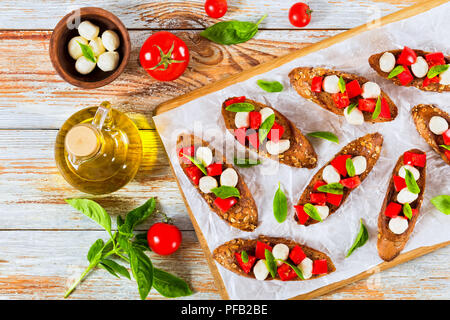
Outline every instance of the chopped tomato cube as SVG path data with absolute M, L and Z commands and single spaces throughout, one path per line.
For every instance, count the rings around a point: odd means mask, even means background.
M 448 160 L 450 160 L 450 150 L 447 150 L 444 152 Z
M 236 251 L 235 256 L 239 265 L 244 272 L 248 274 L 251 270 L 256 261 L 256 257 L 249 255 L 248 256 L 248 262 L 244 263 L 242 260 L 242 254 L 241 252 L 237 253 Z
M 246 140 L 246 133 L 247 129 L 244 127 L 233 130 L 235 131 L 234 132 L 234 135 L 237 141 L 243 145 L 245 146 Z
M 216 176 L 221 175 L 222 171 L 222 164 L 220 163 L 213 163 L 206 167 L 206 169 L 209 177 L 210 176 Z
M 402 86 L 403 85 L 408 85 L 414 78 L 409 69 L 405 64 L 404 67 L 404 71 L 396 76 L 398 77 L 398 78 Z
M 393 177 L 394 187 L 395 185 L 395 190 L 398 192 L 406 187 L 406 184 L 405 179 L 399 176 L 394 175 Z
M 394 218 L 398 216 L 402 209 L 402 205 L 399 204 L 394 202 L 390 202 L 387 206 L 384 213 L 387 217 Z
M 313 261 L 313 265 L 312 274 L 324 274 L 328 273 L 327 259 L 321 259 L 319 260 L 315 260 Z
M 331 161 L 331 165 L 335 168 L 340 175 L 344 177 L 347 176 L 346 161 L 347 159 L 353 157 L 350 155 L 340 155 Z
M 328 184 L 325 181 L 319 180 L 317 181 L 316 181 L 313 187 L 314 190 L 317 190 L 319 187 Z
M 259 148 L 259 139 L 258 132 L 254 132 L 254 133 L 248 135 L 247 137 L 250 145 L 254 147 L 254 148 L 258 150 Z
M 234 197 L 232 197 L 224 199 L 217 197 L 214 202 L 214 203 L 222 212 L 226 212 L 233 206 L 237 203 L 237 199 Z
M 361 183 L 359 176 L 354 176 L 354 177 L 343 179 L 340 182 L 343 186 L 348 188 L 351 189 L 358 187 Z
M 409 152 L 405 152 L 403 156 L 403 160 L 404 164 L 407 164 L 419 167 L 424 167 L 426 163 L 426 154 L 420 154 Z
M 305 212 L 302 205 L 295 205 L 294 207 L 296 211 L 296 215 L 298 219 L 298 222 L 303 225 L 306 223 L 309 218 L 308 214 Z
M 347 92 L 342 93 L 340 92 L 338 93 L 332 94 L 332 97 L 335 104 L 337 108 L 342 109 L 346 108 L 350 103 L 348 93 L 347 95 Z
M 316 92 L 321 92 L 322 83 L 323 79 L 323 77 L 317 77 L 317 76 L 312 79 L 311 90 L 311 91 Z
M 440 80 L 439 76 L 436 76 L 432 78 L 431 79 L 427 77 L 424 78 L 422 85 L 422 87 L 426 87 L 432 83 L 439 83 L 440 81 Z
M 184 156 L 183 155 L 183 154 L 186 155 L 193 157 L 195 154 L 195 147 L 193 146 L 188 147 L 180 148 L 178 152 L 179 157 L 182 158 L 182 162 L 185 164 L 192 164 L 192 163 L 189 159 Z
M 185 169 L 186 173 L 195 185 L 198 185 L 199 183 L 200 178 L 203 176 L 203 173 L 197 166 L 193 165 L 186 168 Z
M 416 54 L 413 50 L 408 47 L 405 46 L 403 50 L 399 56 L 396 63 L 404 65 L 409 66 L 415 63 L 417 59 L 417 55 Z
M 284 132 L 284 127 L 276 122 L 275 121 L 272 127 L 267 136 L 269 140 L 276 142 L 278 142 L 282 136 Z
M 284 263 L 279 267 L 278 266 L 277 272 L 280 277 L 280 278 L 282 281 L 286 281 L 291 280 L 296 278 L 297 276 L 296 272 L 288 265 Z
M 372 113 L 374 112 L 376 105 L 376 100 L 374 99 L 359 99 L 358 102 L 358 108 L 360 111 L 364 111 Z
M 358 96 L 361 95 L 362 91 L 361 87 L 357 79 L 352 81 L 346 84 L 346 91 L 348 95 L 349 100 L 350 99 Z
M 338 206 L 339 206 L 342 200 L 343 196 L 343 194 L 335 194 L 327 193 L 326 196 L 326 202 L 327 202 L 333 205 Z
M 425 58 L 430 68 L 437 65 L 443 65 L 445 64 L 445 60 L 444 56 L 442 52 L 436 52 L 434 53 L 427 54 L 426 53 Z
M 257 241 L 255 253 L 256 258 L 259 259 L 265 259 L 265 251 L 266 249 L 272 252 L 272 247 L 269 245 L 263 242 L 259 241 Z
M 419 211 L 417 210 L 419 209 L 412 209 L 412 216 L 413 216 L 417 215 Z
M 390 119 L 391 117 L 391 115 L 389 105 L 385 98 L 381 98 L 381 106 L 380 117 L 386 119 Z
M 325 204 L 326 200 L 326 194 L 324 193 L 310 193 L 310 199 L 311 203 L 315 204 L 319 204 L 321 205 Z
M 450 129 L 448 129 L 441 135 L 443 136 L 444 144 L 446 145 L 450 145 Z
M 306 257 L 305 253 L 299 245 L 297 245 L 290 251 L 289 256 L 289 258 L 297 265 L 301 263 Z
M 242 97 L 237 97 L 229 99 L 230 100 L 225 101 L 225 105 L 228 106 L 235 103 L 241 103 L 245 102 L 246 98 L 245 96 L 240 96 Z
M 258 111 L 253 111 L 249 112 L 249 120 L 250 128 L 256 130 L 261 126 L 262 120 L 262 116 L 260 112 Z

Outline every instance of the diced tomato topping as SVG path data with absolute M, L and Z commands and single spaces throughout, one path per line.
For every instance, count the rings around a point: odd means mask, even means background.
M 425 57 L 425 58 L 430 68 L 437 65 L 443 65 L 445 64 L 445 60 L 444 56 L 442 52 L 437 52 L 435 53 L 426 54 Z
M 296 211 L 297 219 L 298 217 L 298 222 L 303 225 L 304 225 L 309 218 L 309 217 L 305 211 L 304 212 L 303 206 L 299 205 L 295 205 L 294 207 Z
M 256 258 L 259 259 L 265 259 L 265 251 L 266 249 L 272 252 L 272 247 L 269 245 L 263 242 L 259 241 L 257 241 L 255 253 Z
M 240 96 L 242 97 L 238 97 L 232 98 L 230 99 L 225 102 L 225 105 L 228 106 L 235 103 L 241 103 L 245 102 L 246 98 L 245 96 Z
M 310 199 L 311 203 L 315 204 L 319 204 L 321 205 L 325 204 L 326 200 L 326 194 L 324 193 L 310 193 Z
M 440 81 L 440 80 L 439 76 L 436 76 L 432 78 L 431 79 L 427 77 L 424 78 L 422 85 L 422 87 L 426 87 L 432 83 L 439 83 Z
M 220 163 L 213 163 L 206 167 L 206 169 L 209 177 L 210 176 L 216 176 L 221 175 L 222 171 L 222 164 Z
M 321 259 L 319 260 L 315 260 L 313 261 L 313 265 L 312 274 L 324 274 L 328 273 L 327 260 L 325 259 Z
M 288 265 L 284 263 L 279 267 L 278 266 L 277 272 L 280 277 L 280 278 L 282 281 L 286 281 L 291 280 L 296 278 L 297 276 L 296 272 Z
M 414 78 L 409 69 L 405 64 L 404 67 L 404 71 L 396 76 L 398 77 L 398 78 L 402 86 L 403 85 L 408 85 Z
M 317 76 L 312 79 L 311 90 L 311 91 L 316 92 L 321 92 L 323 77 L 317 77 Z
M 247 129 L 244 127 L 233 130 L 235 131 L 234 132 L 234 135 L 237 141 L 243 145 L 245 146 L 246 140 L 246 133 Z
M 412 216 L 413 216 L 417 215 L 419 211 L 417 210 L 419 209 L 412 209 Z
M 448 160 L 450 160 L 450 150 L 447 150 L 444 152 Z
M 200 178 L 203 176 L 203 173 L 197 166 L 193 165 L 186 168 L 185 169 L 186 173 L 191 180 L 192 180 L 195 185 L 198 185 L 199 183 Z
M 316 181 L 313 187 L 314 190 L 317 190 L 319 187 L 328 184 L 325 181 L 319 180 L 317 181 Z
M 356 80 L 354 80 L 346 84 L 346 91 L 348 95 L 349 100 L 350 99 L 358 96 L 361 95 L 362 91 L 361 87 L 358 81 Z
M 395 185 L 395 190 L 398 192 L 406 187 L 406 184 L 405 179 L 399 176 L 394 175 L 393 177 L 394 187 Z
M 381 98 L 381 106 L 380 117 L 386 119 L 390 119 L 391 117 L 391 115 L 389 105 L 385 98 Z
M 242 260 L 241 252 L 237 253 L 235 253 L 235 256 L 237 260 L 239 265 L 244 272 L 248 274 L 251 270 L 256 261 L 256 257 L 249 255 L 248 256 L 248 262 L 244 263 Z
M 327 202 L 333 205 L 338 206 L 339 206 L 342 200 L 343 196 L 343 194 L 335 194 L 327 193 L 326 196 L 326 202 Z
M 402 205 L 394 202 L 390 202 L 387 206 L 384 213 L 387 217 L 394 218 L 398 216 L 402 209 Z
M 347 159 L 353 157 L 350 155 L 340 155 L 331 161 L 331 165 L 335 168 L 340 175 L 344 177 L 347 176 L 346 161 Z
M 354 177 L 343 179 L 340 182 L 343 186 L 348 188 L 351 189 L 358 187 L 361 183 L 359 176 L 354 176 Z
M 189 147 L 180 148 L 178 152 L 179 157 L 182 158 L 182 162 L 185 164 L 192 164 L 192 162 L 187 158 L 183 156 L 183 154 L 186 155 L 193 157 L 195 154 L 195 147 L 193 146 Z
M 444 144 L 446 145 L 450 145 L 450 129 L 448 129 L 441 135 L 443 136 Z
M 409 152 L 405 152 L 403 156 L 403 160 L 404 164 L 407 164 L 419 167 L 424 167 L 426 163 L 426 154 L 420 154 Z
M 342 93 L 340 92 L 338 93 L 332 94 L 332 97 L 335 104 L 337 108 L 342 109 L 346 108 L 350 103 L 348 93 L 347 95 L 347 92 Z
M 301 263 L 306 257 L 305 253 L 299 245 L 297 245 L 290 251 L 289 256 L 289 258 L 297 265 Z
M 399 56 L 396 63 L 404 65 L 409 66 L 415 63 L 417 59 L 417 55 L 416 54 L 413 50 L 408 47 L 405 46 L 403 50 Z
M 376 100 L 374 99 L 359 99 L 358 102 L 358 108 L 360 111 L 364 111 L 372 113 L 374 112 L 376 105 Z
M 254 132 L 254 133 L 248 135 L 247 137 L 250 145 L 254 147 L 254 148 L 258 150 L 259 148 L 259 139 L 258 132 Z
M 234 197 L 232 197 L 224 199 L 217 197 L 214 202 L 214 203 L 222 212 L 226 212 L 233 206 L 237 203 L 237 199 Z
M 260 112 L 258 111 L 253 111 L 249 112 L 249 120 L 250 128 L 256 130 L 261 126 L 262 120 L 262 116 Z
M 276 142 L 278 142 L 282 136 L 284 132 L 284 127 L 276 122 L 275 121 L 272 127 L 267 136 L 269 140 Z

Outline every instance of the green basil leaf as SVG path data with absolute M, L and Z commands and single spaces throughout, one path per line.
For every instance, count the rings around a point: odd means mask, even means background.
M 330 183 L 332 184 L 323 185 L 317 188 L 318 191 L 323 192 L 334 194 L 343 194 L 343 185 L 339 183 Z
M 276 261 L 272 253 L 272 252 L 267 249 L 265 249 L 265 262 L 266 266 L 270 273 L 273 279 L 274 278 L 276 277 L 277 266 Z
M 307 212 L 308 216 L 317 221 L 323 222 L 322 221 L 322 219 L 319 214 L 316 208 L 312 204 L 308 203 L 306 204 L 305 204 L 303 208 L 306 214 Z
M 390 79 L 396 76 L 405 71 L 404 67 L 401 65 L 400 65 L 396 67 L 389 73 L 388 78 L 389 79 Z
M 406 171 L 405 180 L 406 184 L 409 191 L 415 194 L 416 194 L 420 193 L 420 189 L 412 173 L 407 169 L 404 170 Z
M 284 193 L 281 189 L 280 182 L 279 185 L 274 197 L 273 202 L 273 209 L 274 215 L 276 220 L 280 223 L 284 222 L 287 216 L 287 199 Z
M 107 212 L 97 203 L 91 200 L 87 199 L 66 199 L 65 201 L 73 207 L 97 223 L 105 229 L 110 235 L 112 238 L 111 229 L 111 219 Z
M 279 261 L 284 263 L 285 264 L 289 265 L 295 272 L 300 279 L 304 280 L 304 278 L 301 270 L 296 266 L 287 261 L 279 259 L 276 259 L 276 261 Z
M 156 206 L 156 202 L 155 198 L 151 198 L 140 206 L 136 208 L 131 211 L 126 215 L 124 223 L 119 228 L 119 233 L 130 235 L 133 231 L 136 226 L 141 223 L 151 215 L 154 211 Z
M 145 233 L 141 233 L 136 235 L 134 240 L 132 241 L 132 245 L 135 247 L 137 247 L 143 251 L 151 251 L 151 250 L 148 245 L 147 235 L 146 231 Z
M 226 107 L 226 110 L 232 112 L 246 112 L 253 111 L 254 109 L 254 105 L 250 103 L 244 102 L 240 102 L 242 103 L 234 103 Z
M 248 263 L 249 259 L 248 255 L 246 251 L 242 251 L 241 254 L 241 258 L 242 262 L 247 263 Z
M 283 86 L 280 82 L 276 81 L 257 80 L 257 85 L 265 91 L 268 92 L 279 92 L 283 91 L 284 87 Z
M 103 251 L 104 243 L 102 239 L 97 239 L 91 246 L 88 252 L 87 257 L 88 261 L 91 263 L 95 263 L 95 261 L 99 261 Z
M 261 22 L 267 15 L 264 15 L 256 24 L 251 22 L 235 21 L 227 21 L 219 22 L 207 28 L 199 34 L 201 36 L 219 44 L 228 45 L 236 44 L 245 42 L 249 40 L 254 37 L 258 30 L 258 26 Z
M 450 196 L 448 195 L 439 195 L 441 196 L 437 196 L 431 199 L 431 203 L 441 212 L 447 215 L 450 215 Z
M 163 296 L 169 298 L 173 298 L 192 295 L 193 293 L 185 281 L 169 273 L 164 271 L 157 268 L 153 268 L 154 275 L 153 278 L 153 285 L 156 290 Z
M 117 237 L 117 242 L 120 246 L 121 248 L 127 252 L 129 252 L 130 247 L 132 247 L 132 244 L 129 239 L 131 238 L 127 235 L 119 234 Z
M 372 119 L 374 120 L 378 118 L 381 112 L 381 100 L 380 95 L 377 100 L 375 109 L 372 115 Z
M 117 228 L 118 227 L 119 227 L 123 225 L 124 224 L 124 220 L 119 214 L 116 219 Z
M 347 257 L 348 257 L 358 248 L 363 246 L 367 241 L 369 237 L 369 235 L 367 229 L 363 223 L 362 218 L 360 221 L 360 228 L 357 236 L 352 246 L 349 250 L 346 256 Z
M 92 48 L 88 45 L 83 44 L 77 41 L 78 45 L 79 44 L 82 51 L 83 56 L 88 60 L 94 63 L 96 63 L 97 62 L 94 54 Z
M 441 145 L 439 146 L 447 150 L 450 150 L 450 146 L 448 145 Z
M 427 78 L 431 79 L 448 70 L 450 65 L 446 64 L 448 65 L 437 65 L 430 68 L 427 74 Z
M 240 198 L 240 193 L 238 189 L 234 187 L 228 186 L 222 186 L 211 189 L 211 190 L 216 196 L 222 199 L 230 198 L 231 197 L 235 197 Z
M 272 114 L 270 116 L 265 119 L 265 120 L 261 125 L 258 131 L 259 137 L 259 142 L 262 143 L 265 139 L 270 131 L 275 121 L 275 116 L 276 115 Z
M 339 142 L 339 141 L 338 137 L 334 134 L 330 132 L 324 131 L 318 131 L 316 132 L 312 132 L 307 134 L 307 136 L 312 137 L 324 139 L 338 144 Z
M 102 259 L 101 262 L 102 264 L 107 266 L 108 267 L 116 274 L 122 275 L 123 276 L 129 279 L 131 279 L 130 275 L 127 269 L 121 265 L 114 261 L 109 259 Z
M 246 168 L 261 164 L 261 161 L 258 159 L 250 159 L 234 158 L 234 164 L 239 167 L 244 168 Z
M 109 273 L 117 278 L 120 278 L 120 276 L 112 269 L 107 265 L 102 263 L 101 261 L 97 266 L 102 269 L 106 270 Z
M 403 213 L 410 221 L 412 217 L 412 211 L 411 207 L 409 203 L 407 203 L 403 205 Z
M 356 103 L 353 103 L 349 105 L 347 109 L 347 114 L 350 115 L 354 108 L 358 106 L 357 105 Z
M 351 158 L 347 158 L 346 161 L 346 169 L 349 176 L 351 177 L 355 176 L 355 168 L 353 162 Z
M 207 172 L 205 166 L 203 164 L 192 157 L 188 155 L 184 155 L 186 154 L 180 153 L 187 158 L 195 165 L 206 175 L 207 175 Z
M 338 84 L 339 88 L 341 92 L 341 93 L 345 93 L 346 89 L 346 85 L 345 81 L 342 76 L 339 79 Z
M 139 293 L 142 300 L 146 299 L 152 287 L 153 283 L 153 266 L 150 259 L 146 256 L 144 252 L 135 247 L 129 246 L 128 252 L 130 259 L 130 264 L 133 276 L 137 282 L 138 288 Z

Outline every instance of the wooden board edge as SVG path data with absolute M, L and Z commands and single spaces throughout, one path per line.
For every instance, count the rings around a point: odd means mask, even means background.
M 358 34 L 387 24 L 405 19 L 427 11 L 442 4 L 447 3 L 449 0 L 425 0 L 411 6 L 388 15 L 376 20 L 367 23 L 341 33 L 283 56 L 264 63 L 239 73 L 197 89 L 168 101 L 162 103 L 155 108 L 154 115 L 158 115 L 173 109 L 193 100 L 203 96 L 223 89 L 236 83 L 244 81 L 259 74 L 264 73 L 281 66 L 293 60 L 322 49 L 350 38 Z

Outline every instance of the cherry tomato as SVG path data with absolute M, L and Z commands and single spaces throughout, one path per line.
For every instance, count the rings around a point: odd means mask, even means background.
M 152 225 L 148 231 L 147 236 L 148 244 L 152 251 L 160 255 L 169 255 L 173 253 L 178 249 L 180 245 L 182 240 L 182 236 L 180 230 L 176 226 L 166 223 L 160 222 Z
M 307 4 L 300 2 L 298 2 L 291 7 L 289 11 L 289 19 L 291 24 L 296 27 L 303 27 L 309 24 L 309 23 L 311 19 L 311 15 L 312 11 Z
M 184 73 L 189 63 L 189 51 L 184 41 L 172 33 L 165 31 L 161 31 L 153 34 L 145 41 L 140 51 L 140 65 L 155 79 L 161 81 L 168 81 L 175 80 Z
M 207 15 L 213 18 L 220 18 L 226 14 L 227 10 L 227 1 L 225 0 L 206 0 L 205 3 L 205 11 Z

